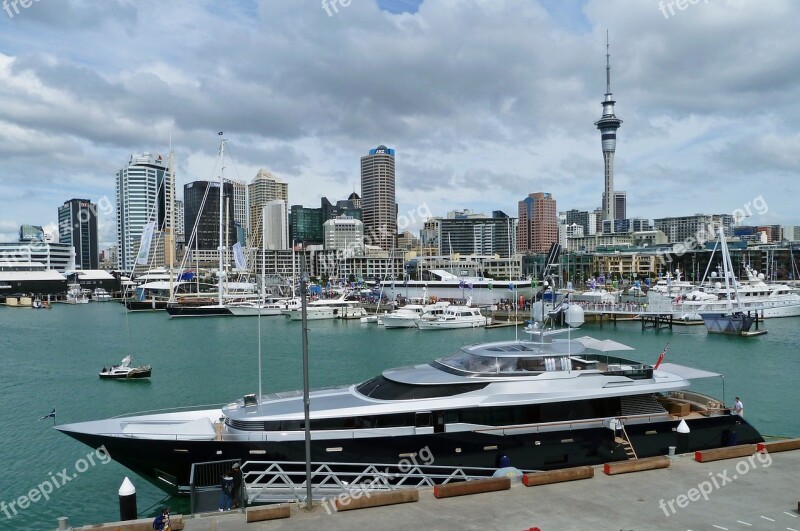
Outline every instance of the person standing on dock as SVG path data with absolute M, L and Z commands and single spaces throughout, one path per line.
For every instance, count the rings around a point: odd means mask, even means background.
M 234 463 L 232 471 L 233 482 L 232 489 L 232 499 L 233 503 L 232 508 L 235 509 L 239 508 L 243 504 L 241 503 L 242 485 L 242 472 L 239 463 Z
M 733 412 L 733 414 L 743 417 L 743 405 L 740 399 L 741 398 L 737 396 L 736 398 L 735 396 L 735 402 Z
M 232 471 L 229 470 L 222 475 L 221 480 L 221 497 L 219 511 L 221 512 L 230 510 L 232 505 L 233 487 L 233 476 Z

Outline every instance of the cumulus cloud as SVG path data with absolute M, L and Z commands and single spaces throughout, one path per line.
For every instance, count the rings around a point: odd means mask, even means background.
M 114 197 L 114 174 L 134 151 L 166 152 L 172 137 L 181 182 L 212 177 L 218 130 L 228 135 L 238 177 L 249 180 L 263 166 L 290 183 L 290 204 L 317 205 L 320 197 L 345 198 L 359 181 L 359 158 L 381 142 L 397 149 L 397 193 L 402 211 L 424 201 L 436 215 L 458 207 L 516 213 L 516 203 L 532 192 L 551 191 L 561 209 L 593 209 L 601 202 L 603 169 L 596 121 L 605 88 L 605 29 L 611 36 L 612 87 L 623 123 L 618 136 L 616 185 L 628 192 L 628 215 L 650 217 L 687 214 L 740 203 L 741 188 L 757 182 L 771 186 L 763 191 L 780 223 L 798 223 L 788 194 L 782 193 L 799 167 L 797 134 L 800 43 L 794 37 L 799 7 L 790 0 L 757 3 L 726 0 L 694 4 L 665 18 L 657 2 L 598 0 L 551 2 L 524 0 L 379 0 L 354 2 L 330 17 L 318 2 L 241 1 L 220 4 L 211 0 L 162 2 L 155 0 L 64 1 L 35 3 L 12 18 L 0 17 L 0 155 L 0 222 L 49 223 L 60 204 L 72 197 Z M 113 219 L 100 232 L 113 241 Z

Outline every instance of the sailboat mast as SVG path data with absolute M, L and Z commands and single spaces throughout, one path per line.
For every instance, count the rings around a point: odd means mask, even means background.
M 731 282 L 730 275 L 732 269 L 729 265 L 730 257 L 725 238 L 724 229 L 721 225 L 719 232 L 720 242 L 723 259 L 723 273 L 725 277 L 725 286 L 727 294 L 726 298 L 728 311 L 732 312 L 732 306 L 730 294 L 730 288 L 729 283 Z M 736 292 L 737 305 L 738 307 L 738 289 Z M 734 290 L 735 288 L 735 281 L 734 283 Z
M 225 139 L 220 140 L 220 155 L 221 167 L 219 181 L 220 190 L 219 193 L 219 251 L 218 274 L 218 303 L 221 307 L 223 303 L 223 204 L 224 174 L 225 164 L 224 157 L 224 151 Z
M 174 159 L 171 138 L 170 134 L 169 170 L 170 181 L 169 202 L 169 236 L 167 252 L 169 253 L 169 280 L 170 302 L 174 301 L 174 277 L 173 273 L 174 263 L 174 256 L 176 251 L 175 236 L 175 227 L 174 229 L 175 219 L 174 209 L 175 191 Z

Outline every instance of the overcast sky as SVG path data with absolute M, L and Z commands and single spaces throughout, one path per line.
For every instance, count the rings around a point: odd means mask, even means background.
M 791 0 L 688 0 L 681 11 L 669 0 L 357 0 L 324 8 L 319 0 L 166 1 L 162 0 L 36 0 L 27 8 L 10 1 L 0 20 L 0 241 L 14 241 L 20 223 L 43 225 L 56 221 L 58 208 L 67 198 L 114 199 L 114 175 L 134 152 L 165 153 L 172 133 L 179 187 L 189 181 L 213 178 L 219 130 L 225 132 L 233 159 L 228 175 L 250 181 L 263 166 L 289 183 L 289 202 L 317 208 L 322 194 L 335 201 L 360 188 L 359 158 L 381 143 L 396 149 L 397 196 L 401 214 L 424 205 L 437 216 L 458 208 L 516 214 L 518 202 L 531 192 L 552 192 L 560 210 L 598 208 L 604 183 L 599 133 L 592 123 L 600 117 L 605 83 L 606 29 L 611 39 L 612 88 L 622 122 L 617 141 L 615 189 L 628 191 L 628 215 L 648 218 L 699 213 L 730 213 L 761 196 L 768 207 L 747 220 L 747 224 L 798 224 L 796 183 L 800 168 L 800 117 L 800 40 L 797 36 L 800 4 Z M 101 239 L 112 244 L 116 237 L 114 218 L 101 216 Z

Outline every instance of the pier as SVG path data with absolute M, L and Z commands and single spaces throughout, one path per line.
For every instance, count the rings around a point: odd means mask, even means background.
M 442 499 L 436 499 L 432 488 L 419 489 L 417 501 L 409 498 L 406 503 L 346 511 L 337 511 L 330 505 L 316 505 L 310 513 L 297 504 L 287 504 L 290 518 L 248 523 L 243 511 L 199 514 L 183 517 L 184 529 L 191 531 L 299 530 L 402 529 L 526 530 L 619 529 L 623 530 L 664 529 L 696 531 L 702 529 L 739 530 L 783 530 L 796 531 L 800 529 L 799 491 L 795 473 L 800 467 L 800 450 L 778 452 L 780 443 L 773 443 L 774 453 L 731 452 L 735 457 L 699 463 L 694 453 L 670 457 L 668 467 L 615 475 L 604 474 L 602 466 L 594 467 L 594 474 L 584 474 L 581 480 L 526 487 L 522 482 L 512 482 L 511 489 Z

